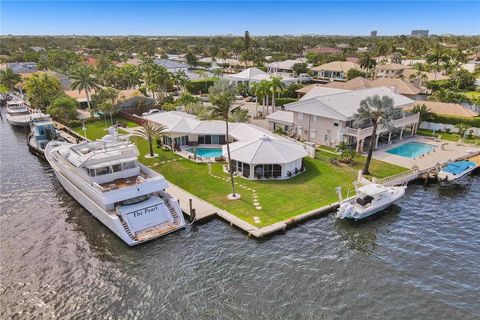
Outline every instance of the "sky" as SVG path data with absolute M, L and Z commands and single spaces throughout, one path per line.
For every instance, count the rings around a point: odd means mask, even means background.
M 253 35 L 315 34 L 334 35 L 369 35 L 371 30 L 378 30 L 378 35 L 387 35 L 410 34 L 412 29 L 429 29 L 431 34 L 480 34 L 480 1 L 313 1 L 207 1 L 39 1 L 0 1 L 0 34 L 27 35 L 210 35 L 230 34 L 241 35 L 246 29 Z

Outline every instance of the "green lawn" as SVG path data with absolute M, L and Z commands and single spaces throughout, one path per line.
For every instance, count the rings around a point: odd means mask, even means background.
M 469 98 L 470 99 L 475 99 L 480 97 L 480 92 L 476 91 L 462 91 L 464 92 L 460 92 Z
M 354 191 L 352 182 L 356 180 L 358 169 L 362 169 L 365 157 L 357 156 L 351 167 L 335 165 L 329 162 L 331 158 L 336 158 L 336 155 L 328 152 L 318 151 L 315 159 L 304 158 L 306 172 L 288 180 L 280 181 L 259 181 L 236 178 L 237 192 L 241 194 L 241 199 L 236 201 L 227 200 L 226 196 L 231 192 L 231 182 L 224 180 L 229 177 L 223 170 L 223 163 L 212 163 L 212 173 L 221 179 L 208 174 L 208 164 L 198 164 L 186 159 L 179 161 L 164 163 L 159 162 L 181 158 L 170 151 L 165 151 L 159 148 L 154 143 L 154 152 L 160 156 L 154 159 L 147 159 L 143 156 L 148 153 L 148 143 L 143 139 L 136 137 L 131 137 L 132 141 L 136 144 L 140 152 L 139 161 L 164 175 L 168 181 L 205 200 L 220 208 L 224 209 L 251 224 L 261 227 L 290 218 L 313 209 L 338 201 L 334 187 L 342 186 L 345 196 L 348 190 Z M 372 175 L 380 178 L 407 170 L 403 168 L 375 160 L 373 160 L 371 167 Z M 87 136 L 92 139 L 100 138 L 106 134 L 104 121 L 99 121 L 87 125 Z M 262 209 L 258 211 L 253 204 L 254 200 L 252 191 L 240 186 L 242 185 L 255 190 Z M 253 216 L 259 216 L 261 223 L 257 224 L 253 221 Z M 78 132 L 83 134 L 81 128 L 73 128 Z
M 458 134 L 454 133 L 440 132 L 436 131 L 434 135 L 433 130 L 423 129 L 418 129 L 417 134 L 425 136 L 438 137 L 440 134 L 440 138 L 444 140 L 456 142 L 460 140 L 461 138 Z M 466 143 L 480 145 L 480 137 L 475 137 L 471 139 L 466 138 L 464 141 Z
M 96 121 L 85 124 L 86 129 L 86 135 L 88 139 L 92 140 L 99 139 L 108 134 L 107 130 L 110 126 L 110 120 L 105 121 L 103 120 L 96 120 Z M 139 126 L 135 123 L 127 120 L 122 119 L 118 121 L 126 124 L 128 128 Z M 78 127 L 73 127 L 72 130 L 76 132 L 82 136 L 84 136 L 84 132 L 82 129 L 82 125 Z M 119 133 L 126 133 L 126 130 L 119 129 Z
M 383 178 L 403 172 L 409 171 L 409 169 L 385 162 L 374 159 L 372 159 L 369 167 L 370 175 L 367 175 L 367 177 Z M 361 155 L 356 155 L 352 163 L 348 164 L 348 168 L 357 174 L 359 170 L 362 170 L 364 166 L 366 161 L 366 157 Z M 338 160 L 340 156 L 327 151 L 317 150 L 316 157 L 321 160 L 326 161 L 330 161 L 330 159 Z

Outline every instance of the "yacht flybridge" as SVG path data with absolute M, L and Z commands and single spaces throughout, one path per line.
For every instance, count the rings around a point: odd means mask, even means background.
M 45 155 L 61 184 L 77 201 L 125 242 L 131 246 L 168 234 L 184 227 L 185 221 L 180 207 L 177 200 L 164 191 L 169 186 L 165 178 L 152 170 L 138 163 L 137 158 L 139 154 L 137 148 L 127 139 L 123 140 L 118 137 L 116 131 L 111 127 L 110 133 L 101 140 L 77 144 L 55 141 L 49 142 L 45 149 Z
M 30 113 L 30 112 L 24 102 L 25 101 L 14 99 L 16 100 L 7 101 L 6 118 L 9 123 L 15 126 L 28 126 L 32 120 L 37 119 L 43 118 L 47 115 L 39 112 Z

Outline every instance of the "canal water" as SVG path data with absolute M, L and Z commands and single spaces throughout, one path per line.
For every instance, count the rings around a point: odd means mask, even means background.
M 0 202 L 1 278 L 0 319 L 409 319 L 480 319 L 480 175 L 473 176 L 460 185 L 445 187 L 435 185 L 409 185 L 406 196 L 380 216 L 365 222 L 355 223 L 334 220 L 332 215 L 310 221 L 266 240 L 254 240 L 218 219 L 192 227 L 138 247 L 130 248 L 94 219 L 63 190 L 47 164 L 28 152 L 24 130 L 12 128 L 4 119 L 0 124 L 1 179 Z

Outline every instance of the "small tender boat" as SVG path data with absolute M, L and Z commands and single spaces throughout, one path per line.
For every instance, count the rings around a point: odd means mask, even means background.
M 388 187 L 381 185 L 372 183 L 356 188 L 356 197 L 343 201 L 341 197 L 341 189 L 337 188 L 337 193 L 339 194 L 340 202 L 340 206 L 337 212 L 336 217 L 340 219 L 350 219 L 359 220 L 372 215 L 388 207 L 395 201 L 402 197 L 405 193 L 406 186 Z
M 44 153 L 46 145 L 51 141 L 56 140 L 60 141 L 64 141 L 60 134 L 56 129 L 53 123 L 50 118 L 46 117 L 44 118 L 32 120 L 30 128 L 31 130 L 27 142 L 28 146 L 32 153 L 36 154 L 42 157 L 45 157 Z
M 471 161 L 465 160 L 460 160 L 462 161 L 457 161 L 450 163 L 444 167 L 438 172 L 437 176 L 439 181 L 443 182 L 447 182 L 456 180 L 461 178 L 467 175 L 473 171 L 478 167 L 477 163 Z
M 31 113 L 30 112 L 24 102 L 20 100 L 10 100 L 12 101 L 7 101 L 6 118 L 9 123 L 14 126 L 28 126 L 32 120 L 37 119 L 43 118 L 47 115 L 39 112 Z

